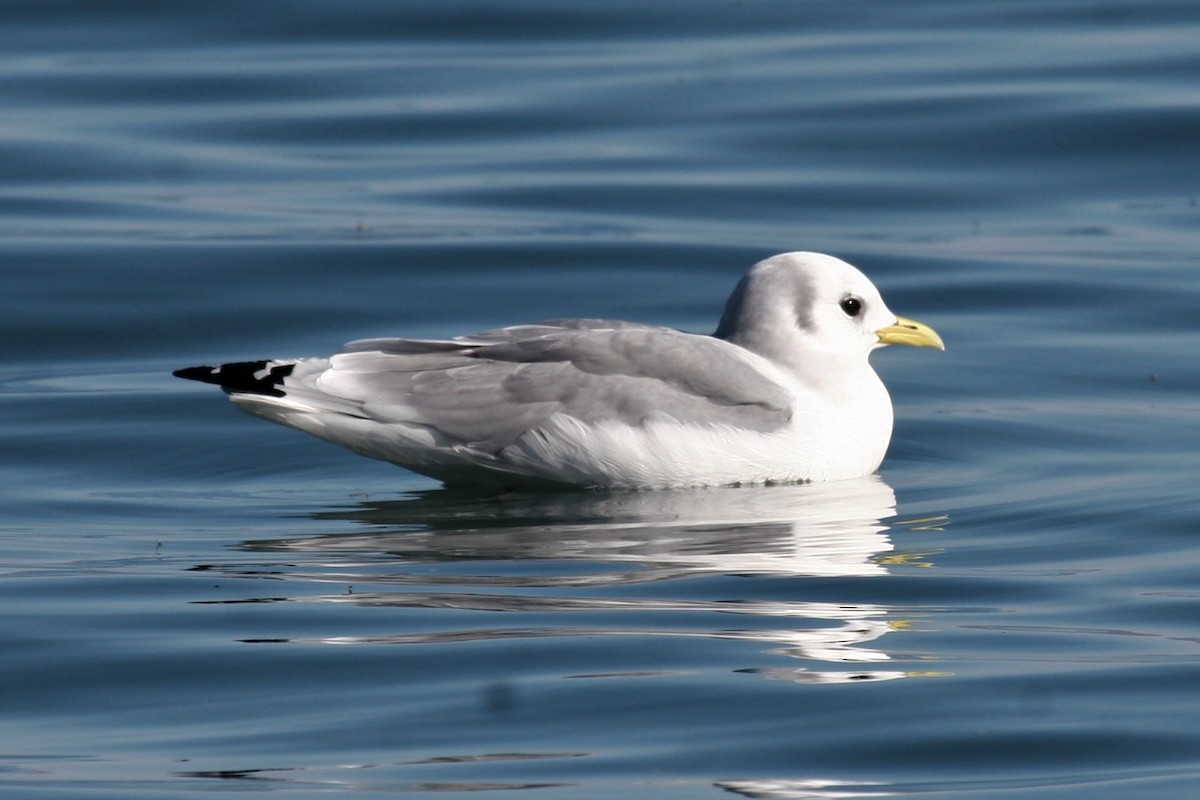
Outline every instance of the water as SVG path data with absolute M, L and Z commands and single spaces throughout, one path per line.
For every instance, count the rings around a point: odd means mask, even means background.
M 0 789 L 6 798 L 189 797 L 252 792 L 299 798 L 324 793 L 570 798 L 845 797 L 1177 798 L 1200 784 L 1200 548 L 1197 501 L 1200 187 L 1197 158 L 1200 9 L 1190 2 L 524 3 L 9 3 L 0 8 L 0 675 Z M 878 478 L 819 486 L 633 494 L 470 495 L 238 414 L 214 392 L 170 378 L 170 369 L 203 361 L 326 353 L 348 339 L 380 335 L 438 336 L 561 315 L 614 316 L 709 331 L 742 268 L 788 248 L 830 251 L 863 267 L 897 311 L 936 326 L 948 352 L 887 350 L 874 356 L 898 408 L 894 446 Z

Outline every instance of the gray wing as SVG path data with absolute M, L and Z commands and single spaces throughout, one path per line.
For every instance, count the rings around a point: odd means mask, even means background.
M 722 425 L 765 432 L 785 425 L 791 414 L 791 398 L 785 389 L 758 370 L 740 348 L 722 340 L 659 327 L 601 320 L 562 320 L 495 330 L 449 340 L 372 339 L 349 343 L 346 352 L 330 358 L 330 368 L 318 378 L 317 389 L 360 407 L 361 415 L 381 421 L 422 425 L 479 450 L 495 453 L 559 413 L 587 423 L 613 420 L 636 426 L 648 420 L 673 419 L 700 425 Z
M 588 318 L 554 319 L 535 323 L 511 326 L 474 333 L 445 340 L 436 340 L 401 338 L 374 338 L 351 341 L 345 346 L 346 352 L 367 351 L 379 351 L 404 354 L 455 351 L 471 346 L 512 343 L 573 332 L 589 332 L 608 333 L 616 331 L 668 331 L 680 333 L 660 326 L 616 320 Z

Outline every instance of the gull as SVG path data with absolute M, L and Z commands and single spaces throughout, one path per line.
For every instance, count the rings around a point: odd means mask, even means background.
M 350 342 L 342 352 L 326 357 L 252 361 L 178 369 L 175 376 L 219 385 L 238 407 L 254 415 L 309 433 L 362 455 L 390 462 L 452 485 L 537 485 L 642 489 L 828 481 L 866 476 L 880 467 L 892 436 L 893 411 L 889 393 L 867 358 L 875 349 L 892 344 L 945 348 L 932 327 L 891 313 L 871 281 L 852 265 L 826 254 L 790 251 L 756 263 L 734 288 L 714 334 L 704 335 L 640 323 L 598 319 L 561 319 L 501 328 L 448 339 L 374 338 Z

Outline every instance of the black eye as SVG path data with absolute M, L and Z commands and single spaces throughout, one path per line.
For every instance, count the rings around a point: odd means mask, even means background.
M 856 317 L 862 310 L 863 304 L 861 300 L 855 297 L 846 297 L 839 302 L 840 307 L 847 316 L 852 317 Z

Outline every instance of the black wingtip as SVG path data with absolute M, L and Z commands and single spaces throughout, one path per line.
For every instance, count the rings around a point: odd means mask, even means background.
M 204 382 L 219 383 L 219 381 L 214 375 L 214 368 L 210 366 L 197 366 L 179 369 L 172 372 L 173 376 L 185 379 Z
M 247 393 L 281 397 L 285 395 L 281 388 L 284 378 L 291 374 L 294 368 L 294 363 L 278 363 L 267 361 L 229 363 L 217 366 L 196 366 L 175 370 L 172 374 L 180 378 L 218 385 L 228 393 Z

